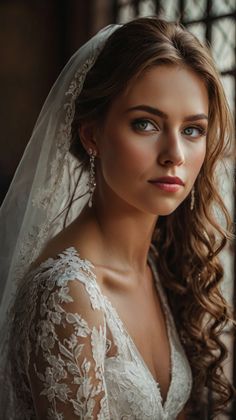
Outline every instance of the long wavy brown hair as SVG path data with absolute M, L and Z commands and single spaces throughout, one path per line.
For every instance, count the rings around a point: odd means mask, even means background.
M 197 38 L 178 23 L 170 22 L 154 17 L 136 19 L 122 26 L 111 35 L 93 67 L 88 73 L 81 93 L 76 101 L 75 114 L 72 129 L 71 153 L 82 160 L 84 170 L 88 169 L 88 156 L 79 139 L 79 126 L 86 121 L 102 121 L 109 106 L 116 96 L 125 89 L 130 80 L 136 77 L 152 66 L 164 64 L 169 65 L 184 65 L 191 69 L 204 81 L 209 97 L 209 126 L 205 159 L 195 183 L 195 205 L 193 211 L 190 210 L 190 197 L 189 195 L 171 215 L 159 216 L 153 236 L 153 243 L 160 257 L 156 259 L 157 268 L 167 294 L 170 305 L 175 318 L 180 337 L 191 365 L 193 376 L 193 385 L 191 397 L 188 403 L 189 415 L 198 418 L 198 408 L 204 400 L 205 390 L 210 389 L 213 395 L 212 419 L 231 401 L 235 391 L 225 376 L 222 364 L 227 356 L 228 351 L 220 335 L 227 325 L 234 326 L 231 310 L 221 292 L 219 283 L 223 280 L 224 271 L 218 255 L 228 242 L 233 241 L 233 226 L 229 213 L 219 192 L 219 182 L 216 169 L 219 162 L 223 162 L 226 156 L 233 153 L 233 127 L 232 120 L 223 88 L 208 47 L 201 44 Z M 216 215 L 221 213 L 221 219 Z

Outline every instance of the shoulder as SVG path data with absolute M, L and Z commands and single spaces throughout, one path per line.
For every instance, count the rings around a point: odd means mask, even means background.
M 26 278 L 25 287 L 29 288 L 33 287 L 37 289 L 38 298 L 41 299 L 45 296 L 47 296 L 47 302 L 50 296 L 55 300 L 62 300 L 64 295 L 65 303 L 70 302 L 82 303 L 83 302 L 95 309 L 103 308 L 103 302 L 102 295 L 99 288 L 92 263 L 88 260 L 80 258 L 79 251 L 73 247 L 69 247 L 51 257 L 44 259 L 35 267 L 30 270 Z
M 47 321 L 51 326 L 53 331 L 58 329 L 57 334 L 64 336 L 66 331 L 71 333 L 71 328 L 73 325 L 73 334 L 77 335 L 79 329 L 83 328 L 87 325 L 86 334 L 95 327 L 98 328 L 104 324 L 105 314 L 103 297 L 98 286 L 92 265 L 89 261 L 81 259 L 78 252 L 74 247 L 69 247 L 55 257 L 57 258 L 51 258 L 40 264 L 36 270 L 34 275 L 37 285 L 37 310 L 35 314 L 34 325 L 41 325 L 41 322 Z M 64 327 L 62 332 L 60 326 Z

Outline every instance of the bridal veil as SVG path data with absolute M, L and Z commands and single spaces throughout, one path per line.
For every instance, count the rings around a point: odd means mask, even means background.
M 1 381 L 7 381 L 5 369 L 7 354 L 7 338 L 10 322 L 8 311 L 19 281 L 23 278 L 30 265 L 39 254 L 45 242 L 51 238 L 63 228 L 64 211 L 73 198 L 73 192 L 76 186 L 75 198 L 68 214 L 68 224 L 72 221 L 80 212 L 88 200 L 87 173 L 81 170 L 81 163 L 69 152 L 71 133 L 71 124 L 73 119 L 75 100 L 81 92 L 86 75 L 95 62 L 107 39 L 120 25 L 109 25 L 94 36 L 73 55 L 57 79 L 50 92 L 40 113 L 31 137 L 0 210 L 0 351 L 0 369 Z M 1 390 L 0 405 L 2 411 L 4 402 L 4 397 Z

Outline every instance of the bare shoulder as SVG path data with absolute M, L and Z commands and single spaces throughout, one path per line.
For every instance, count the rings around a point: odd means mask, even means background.
M 81 259 L 85 259 L 89 260 L 93 262 L 99 260 L 98 251 L 101 247 L 97 246 L 98 242 L 97 237 L 91 229 L 84 223 L 82 227 L 77 220 L 69 225 L 62 231 L 46 243 L 40 254 L 34 262 L 32 267 L 35 268 L 43 262 L 50 258 L 55 258 L 61 253 L 67 249 L 73 247 L 76 249 Z
M 57 256 L 68 248 L 73 246 L 76 248 L 75 244 L 76 245 L 74 237 L 71 233 L 72 231 L 72 226 L 70 225 L 54 237 L 48 241 L 45 245 L 37 258 L 33 263 L 33 268 L 35 268 L 43 262 L 50 258 L 54 258 L 54 260 Z

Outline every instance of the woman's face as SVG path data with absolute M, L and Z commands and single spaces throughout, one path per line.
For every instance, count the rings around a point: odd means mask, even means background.
M 99 181 L 106 189 L 107 194 L 115 195 L 133 207 L 142 211 L 157 215 L 167 215 L 173 212 L 190 193 L 204 160 L 206 149 L 206 139 L 208 108 L 208 96 L 206 88 L 200 77 L 191 70 L 185 67 L 163 65 L 153 67 L 144 73 L 137 79 L 129 84 L 128 88 L 117 97 L 111 105 L 96 139 L 99 153 Z M 182 180 L 184 185 L 166 187 L 162 184 L 152 182 L 158 178 L 167 176 L 178 177 Z

